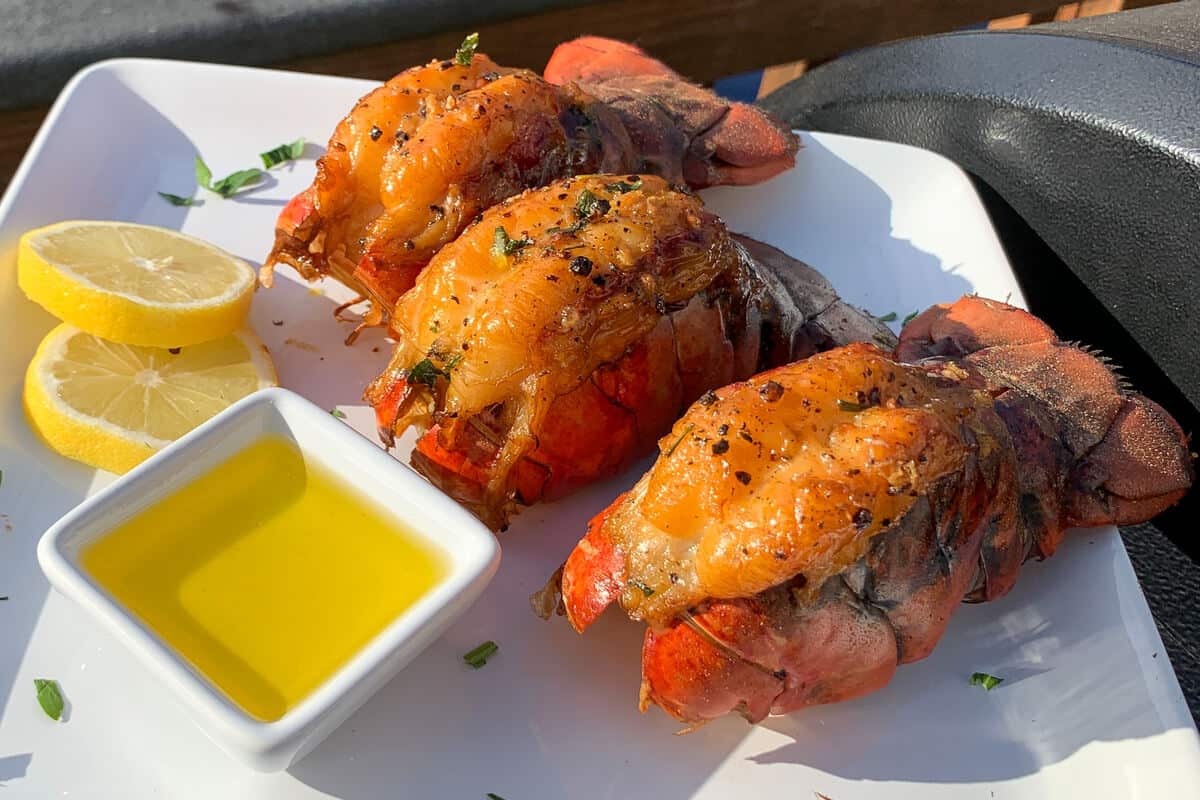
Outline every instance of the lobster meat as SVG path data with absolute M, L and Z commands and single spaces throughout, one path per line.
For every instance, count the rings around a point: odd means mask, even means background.
M 735 711 L 752 722 L 812 705 L 851 699 L 884 686 L 898 665 L 928 656 L 960 601 L 989 601 L 1010 591 L 1024 560 L 1052 556 L 1069 527 L 1142 522 L 1179 500 L 1195 478 L 1185 435 L 1164 409 L 1126 387 L 1096 356 L 1058 339 L 1048 326 L 1022 310 L 973 296 L 922 313 L 905 327 L 892 354 L 864 342 L 821 353 L 704 395 L 661 440 L 658 460 L 632 489 L 595 518 L 560 572 L 561 609 L 581 633 L 614 601 L 648 626 L 643 643 L 641 708 L 653 704 L 692 726 Z
M 259 277 L 269 287 L 276 264 L 290 264 L 308 279 L 330 275 L 373 302 L 366 323 L 379 324 L 435 253 L 458 236 L 482 211 L 521 191 L 578 174 L 648 172 L 697 188 L 722 183 L 754 183 L 792 166 L 799 141 L 762 111 L 743 104 L 731 104 L 690 83 L 631 45 L 590 37 L 559 46 L 548 70 L 551 82 L 528 70 L 500 67 L 481 52 L 465 59 L 436 61 L 404 71 L 362 98 L 334 130 L 312 185 L 287 204 L 278 219 L 275 243 Z M 600 46 L 610 55 L 603 76 L 574 70 L 572 53 L 592 52 Z
M 502 528 L 517 507 L 556 497 L 621 470 L 650 450 L 688 404 L 706 391 L 773 365 L 854 340 L 895 341 L 889 330 L 872 317 L 841 302 L 826 281 L 813 270 L 762 243 L 731 235 L 697 196 L 671 189 L 663 178 L 649 175 L 575 177 L 519 195 L 493 207 L 436 255 L 393 312 L 392 327 L 398 343 L 388 368 L 368 388 L 364 396 L 374 406 L 381 437 L 389 444 L 409 426 L 423 431 L 411 461 L 420 472 L 494 528 Z

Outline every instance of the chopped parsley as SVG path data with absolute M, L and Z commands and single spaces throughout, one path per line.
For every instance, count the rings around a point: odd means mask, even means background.
M 523 237 L 519 239 L 512 239 L 503 227 L 496 227 L 494 233 L 491 251 L 494 256 L 507 256 L 512 255 L 528 245 L 532 244 L 532 240 L 527 237 Z
M 39 704 L 48 717 L 56 721 L 60 721 L 65 705 L 57 681 L 50 679 L 35 679 L 36 697 Z
M 904 318 L 902 322 L 902 326 L 905 326 L 916 317 L 919 315 L 920 311 L 913 311 Z
M 3 484 L 3 470 L 0 470 L 0 486 L 4 485 Z
M 629 176 L 635 179 L 629 182 L 623 181 L 605 184 L 605 187 L 608 191 L 616 193 L 624 193 L 637 190 L 642 187 L 642 181 L 640 177 L 634 176 Z
M 338 408 L 332 408 L 329 413 L 334 417 L 338 419 L 346 419 L 346 414 Z
M 627 582 L 628 585 L 638 589 L 642 592 L 645 597 L 651 597 L 655 592 L 654 588 L 637 579 L 631 579 Z
M 455 56 L 456 63 L 461 66 L 470 66 L 479 43 L 479 35 L 477 31 L 467 35 L 456 51 Z
M 195 176 L 198 184 L 202 187 L 219 195 L 224 198 L 230 197 L 248 185 L 256 183 L 263 178 L 264 172 L 258 168 L 240 170 L 214 182 L 212 178 L 211 170 L 200 156 L 195 155 Z
M 174 206 L 180 207 L 185 206 L 194 206 L 201 202 L 192 197 L 185 197 L 165 192 L 160 191 L 156 193 L 169 203 Z
M 837 401 L 838 410 L 853 413 L 863 411 L 869 407 L 867 404 L 839 399 Z
M 694 429 L 695 425 L 690 423 L 683 432 L 671 445 L 664 453 L 664 457 L 668 457 L 672 456 L 676 449 L 683 441 Z
M 298 159 L 303 153 L 305 141 L 302 137 L 288 143 L 279 145 L 259 155 L 265 169 L 269 169 L 280 164 Z
M 434 388 L 438 377 L 441 376 L 448 378 L 448 374 L 444 371 L 436 366 L 430 359 L 426 358 L 416 364 L 409 370 L 408 379 L 409 383 L 418 383 L 423 384 L 430 388 Z
M 498 646 L 494 641 L 488 640 L 478 646 L 467 653 L 462 657 L 465 662 L 474 669 L 479 669 L 484 666 L 487 662 L 498 650 Z
M 875 318 L 880 322 L 891 322 L 896 320 L 898 316 L 896 312 L 892 311 L 884 315 Z
M 985 690 L 990 691 L 1004 681 L 1005 679 L 981 672 L 976 672 L 971 675 L 968 685 L 975 686 L 982 686 Z
M 579 196 L 575 208 L 577 216 L 581 219 L 588 219 L 595 215 L 602 215 L 607 213 L 611 207 L 609 201 L 598 197 L 588 189 L 583 189 Z

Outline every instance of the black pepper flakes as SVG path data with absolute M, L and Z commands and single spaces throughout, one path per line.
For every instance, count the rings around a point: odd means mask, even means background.
M 590 274 L 594 266 L 592 261 L 584 256 L 577 256 L 570 261 L 569 270 L 574 274 L 580 276 L 586 276 Z
M 718 435 L 725 436 L 728 432 L 729 428 L 728 424 L 722 424 L 718 426 L 717 431 Z
M 728 452 L 730 446 L 728 440 L 724 439 L 720 439 L 712 445 L 712 453 L 715 455 L 722 455 Z
M 369 135 L 372 141 L 378 141 L 381 137 L 383 132 L 380 128 L 376 126 L 372 126 L 369 131 Z
M 780 383 L 770 380 L 763 385 L 759 391 L 760 395 L 765 402 L 776 402 L 783 397 L 785 389 Z
M 869 509 L 863 507 L 856 510 L 853 515 L 852 520 L 856 528 L 860 530 L 866 528 L 872 522 L 873 516 Z
M 599 287 L 604 287 L 606 283 L 605 277 L 600 275 L 596 275 L 591 278 L 592 283 Z
M 717 401 L 717 397 L 713 391 L 709 390 L 702 395 L 697 401 L 703 406 L 710 406 Z
M 739 470 L 735 472 L 735 477 L 740 483 L 744 485 L 748 485 L 751 480 L 752 476 L 747 472 Z

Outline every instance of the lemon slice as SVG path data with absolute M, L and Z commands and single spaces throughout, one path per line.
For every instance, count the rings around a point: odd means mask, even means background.
M 240 332 L 208 342 L 181 348 L 177 351 L 111 343 L 63 323 L 45 336 L 28 368 L 24 388 L 24 406 L 32 427 L 53 450 L 67 457 L 121 474 L 239 399 L 259 389 L 277 385 L 275 371 L 265 347 L 252 333 Z
M 29 231 L 21 238 L 18 259 L 18 283 L 27 296 L 57 317 L 85 331 L 116 342 L 159 347 L 173 347 L 198 343 L 230 334 L 242 325 L 248 312 L 255 283 L 255 272 L 243 261 L 202 240 L 163 228 L 122 222 L 68 221 Z

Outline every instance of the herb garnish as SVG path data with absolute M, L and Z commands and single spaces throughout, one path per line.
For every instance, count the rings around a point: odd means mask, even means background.
M 3 482 L 3 470 L 0 470 L 0 486 L 2 486 Z
M 608 201 L 598 197 L 588 189 L 584 189 L 580 194 L 576 204 L 575 210 L 578 217 L 582 219 L 587 219 L 597 214 L 604 215 L 611 207 Z
M 506 800 L 498 795 L 494 793 L 489 792 L 484 796 L 489 800 Z
M 655 593 L 655 589 L 641 581 L 636 579 L 631 579 L 627 582 L 628 585 L 639 589 L 645 597 L 650 597 Z
M 420 383 L 425 385 L 431 389 L 435 387 L 438 376 L 448 377 L 447 373 L 433 364 L 431 360 L 426 358 L 416 364 L 409 370 L 408 379 L 410 383 Z
M 664 453 L 664 457 L 670 457 L 687 436 L 692 432 L 695 426 L 694 424 L 689 424 L 682 434 L 680 435 Z
M 503 227 L 497 227 L 494 232 L 493 243 L 491 250 L 492 254 L 496 256 L 505 256 L 512 255 L 528 245 L 532 244 L 532 240 L 526 237 L 519 239 L 512 239 Z
M 884 315 L 876 317 L 877 321 L 882 322 L 891 322 L 896 320 L 898 316 L 896 312 L 892 311 Z
M 464 661 L 474 669 L 479 669 L 487 663 L 488 659 L 498 651 L 498 646 L 494 641 L 488 640 L 478 646 L 467 653 L 462 657 Z
M 48 716 L 56 721 L 60 720 L 65 705 L 57 681 L 50 679 L 34 679 L 37 700 L 42 709 Z
M 975 686 L 982 686 L 985 690 L 989 691 L 1004 681 L 1004 679 L 982 672 L 976 672 L 971 675 L 968 685 Z
M 916 317 L 919 315 L 920 311 L 913 311 L 904 318 L 902 322 L 902 326 L 905 326 Z
M 165 192 L 160 191 L 156 193 L 173 206 L 194 206 L 201 202 L 194 198 L 181 196 Z
M 269 169 L 280 164 L 298 159 L 303 152 L 305 141 L 302 137 L 292 142 L 280 145 L 270 150 L 259 154 L 265 169 Z
M 455 56 L 456 63 L 461 66 L 469 66 L 472 62 L 473 57 L 479 44 L 479 35 L 477 31 L 467 35 L 456 51 Z
M 642 187 L 642 181 L 640 177 L 636 177 L 634 181 L 628 182 L 622 181 L 605 184 L 605 188 L 611 192 L 618 193 L 624 193 L 637 190 Z
M 200 186 L 219 195 L 224 198 L 228 198 L 249 184 L 259 181 L 264 175 L 263 171 L 256 168 L 240 170 L 214 182 L 212 178 L 211 170 L 198 154 L 195 158 L 195 174 L 197 182 Z
M 346 419 L 346 414 L 338 408 L 332 408 L 329 413 L 334 417 L 338 419 Z
M 837 404 L 839 410 L 852 413 L 863 411 L 869 407 L 867 404 L 838 399 Z

